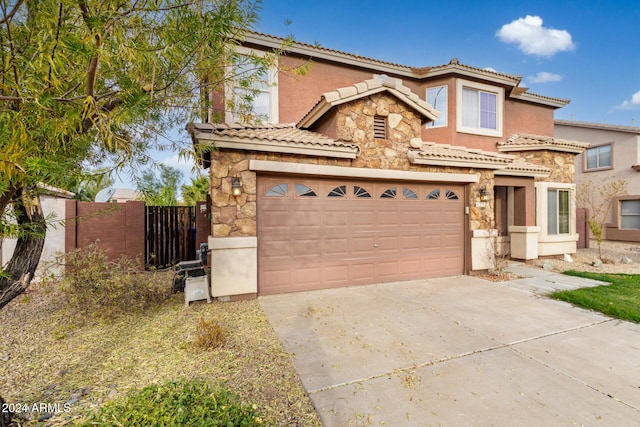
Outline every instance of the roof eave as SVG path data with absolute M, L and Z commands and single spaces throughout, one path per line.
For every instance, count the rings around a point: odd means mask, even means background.
M 370 58 L 362 57 L 334 50 L 294 42 L 291 46 L 286 46 L 285 51 L 301 55 L 305 57 L 310 57 L 343 63 L 377 71 L 381 73 L 390 73 L 402 75 L 408 77 L 412 77 L 411 67 L 401 65 L 382 61 L 377 61 Z M 281 39 L 271 36 L 248 32 L 244 37 L 244 41 L 250 43 L 274 49 L 278 49 L 282 48 L 282 43 L 284 39 Z
M 502 162 L 496 162 L 484 160 L 464 159 L 466 160 L 458 159 L 453 159 L 435 158 L 421 155 L 421 151 L 409 151 L 408 156 L 410 163 L 415 164 L 439 166 L 446 166 L 457 167 L 474 168 L 498 170 L 506 168 L 509 164 Z
M 550 176 L 551 172 L 534 171 L 520 170 L 511 170 L 507 168 L 501 170 L 497 170 L 494 175 L 507 176 L 519 176 L 523 177 L 542 178 L 546 178 Z
M 279 142 L 271 140 L 261 140 L 242 138 L 226 137 L 208 133 L 199 132 L 194 134 L 194 138 L 200 143 L 211 145 L 219 149 L 227 149 L 247 151 L 272 152 L 274 153 L 295 154 L 322 157 L 342 158 L 355 159 L 359 151 L 358 147 L 344 146 L 325 146 L 318 144 L 311 146 L 302 146 L 299 144 L 287 142 Z
M 557 145 L 555 144 L 529 144 L 525 145 L 523 144 L 521 145 L 512 145 L 514 146 L 506 145 L 498 146 L 498 152 L 509 152 L 532 151 L 536 151 L 545 150 L 563 152 L 578 154 L 582 153 L 589 145 L 582 147 Z
M 509 86 L 514 87 L 518 85 L 521 79 L 519 77 L 506 75 L 483 70 L 477 70 L 464 67 L 466 66 L 448 64 L 450 65 L 431 67 L 426 71 L 419 73 L 418 76 L 422 78 L 437 77 L 445 75 L 454 74 L 469 78 L 474 78 L 504 86 Z M 416 74 L 413 75 L 415 78 Z
M 527 92 L 517 93 L 510 93 L 510 98 L 550 106 L 554 108 L 561 108 L 569 104 L 571 100 L 563 99 L 551 98 L 542 96 Z

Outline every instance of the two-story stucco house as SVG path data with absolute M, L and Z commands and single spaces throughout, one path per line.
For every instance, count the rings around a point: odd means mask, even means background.
M 235 124 L 233 112 L 224 111 L 224 101 L 215 102 L 211 116 L 226 117 L 219 123 L 200 123 L 187 125 L 195 144 L 206 149 L 201 162 L 211 170 L 212 232 L 209 242 L 212 260 L 212 294 L 217 297 L 244 296 L 465 274 L 491 269 L 493 253 L 505 245 L 513 258 L 527 260 L 545 256 L 575 252 L 577 237 L 575 229 L 574 159 L 588 144 L 554 138 L 554 111 L 569 101 L 529 93 L 518 77 L 464 65 L 454 58 L 448 64 L 419 68 L 396 64 L 296 42 L 279 57 L 279 69 L 291 69 L 311 60 L 311 69 L 304 75 L 294 77 L 272 69 L 256 100 L 256 112 L 265 115 L 262 125 Z M 241 48 L 261 53 L 281 46 L 282 39 L 260 34 L 250 34 Z M 227 88 L 226 97 L 233 96 L 233 88 Z
M 576 157 L 576 185 L 589 181 L 598 184 L 612 180 L 612 179 L 626 181 L 628 195 L 619 197 L 613 200 L 605 228 L 605 240 L 640 242 L 640 174 L 640 127 L 561 120 L 555 120 L 555 136 L 562 138 L 574 138 L 590 143 L 589 149 Z

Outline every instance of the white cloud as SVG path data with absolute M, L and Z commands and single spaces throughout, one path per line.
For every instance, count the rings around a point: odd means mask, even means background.
M 538 72 L 536 75 L 528 77 L 527 81 L 531 83 L 539 83 L 558 82 L 562 80 L 562 76 L 558 74 L 547 72 Z
M 640 109 L 640 91 L 637 91 L 637 92 L 633 94 L 630 100 L 626 100 L 620 105 L 613 108 L 617 109 L 622 109 L 626 110 L 635 109 Z
M 484 70 L 492 72 L 497 72 L 494 68 L 490 67 L 485 67 Z
M 506 43 L 517 44 L 519 49 L 524 53 L 538 56 L 549 57 L 559 52 L 572 50 L 576 47 L 572 41 L 572 35 L 567 30 L 559 30 L 542 27 L 543 21 L 539 16 L 528 15 L 524 18 L 520 18 L 502 26 L 500 30 L 497 31 L 496 35 L 502 42 Z

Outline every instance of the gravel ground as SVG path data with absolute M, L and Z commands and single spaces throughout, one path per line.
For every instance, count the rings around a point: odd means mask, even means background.
M 561 256 L 551 260 L 553 270 L 561 272 L 568 270 L 573 270 L 603 273 L 613 273 L 640 274 L 640 243 L 634 242 L 620 242 L 602 241 L 602 251 L 603 263 L 601 267 L 596 267 L 591 264 L 599 258 L 597 241 L 591 239 L 590 248 L 584 249 L 579 249 L 576 254 L 571 255 L 573 262 L 564 262 Z M 533 264 L 541 268 L 545 260 L 535 260 Z M 632 262 L 626 264 L 621 261 L 626 257 Z
M 170 380 L 201 378 L 214 382 L 223 381 L 245 401 L 257 404 L 267 425 L 284 426 L 317 426 L 322 425 L 292 364 L 256 300 L 228 303 L 198 301 L 185 308 L 183 295 L 178 293 L 162 304 L 145 312 L 122 316 L 109 323 L 93 322 L 78 325 L 68 320 L 72 317 L 66 310 L 64 299 L 55 285 L 32 284 L 25 294 L 15 299 L 0 311 L 1 336 L 0 345 L 0 393 L 9 403 L 30 409 L 21 414 L 26 426 L 63 426 L 81 420 L 86 413 L 106 402 L 125 395 L 128 390 Z M 225 333 L 225 344 L 207 352 L 193 346 L 199 318 L 218 321 Z

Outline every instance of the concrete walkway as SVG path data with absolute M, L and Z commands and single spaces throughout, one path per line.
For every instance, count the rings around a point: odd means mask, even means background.
M 547 282 L 559 287 L 573 285 L 549 272 L 537 271 L 523 265 L 517 274 L 533 276 L 502 284 L 464 276 L 460 277 L 355 287 L 261 297 L 260 302 L 286 350 L 291 354 L 294 365 L 325 426 L 376 425 L 399 426 L 564 426 L 637 426 L 640 419 L 640 325 L 613 319 L 539 296 Z
M 606 285 L 607 283 L 595 280 L 577 277 L 569 276 L 563 274 L 526 265 L 521 263 L 511 262 L 506 270 L 520 278 L 508 282 L 504 282 L 505 285 L 530 292 L 536 295 L 546 295 L 552 292 L 562 290 L 571 290 L 579 288 Z

